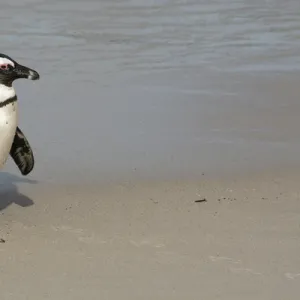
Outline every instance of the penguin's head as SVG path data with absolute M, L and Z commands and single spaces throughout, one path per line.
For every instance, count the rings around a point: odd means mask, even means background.
M 0 53 L 0 84 L 3 84 L 7 86 L 11 86 L 13 81 L 17 79 L 22 78 L 33 80 L 38 80 L 40 76 L 39 75 L 35 70 L 29 68 L 19 64 L 14 60 L 8 56 Z

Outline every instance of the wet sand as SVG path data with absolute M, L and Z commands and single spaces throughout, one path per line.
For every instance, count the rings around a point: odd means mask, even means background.
M 299 208 L 300 154 L 299 116 L 300 106 L 299 1 L 229 1 L 116 1 L 61 1 L 29 0 L 3 4 L 0 13 L 1 52 L 8 54 L 21 63 L 39 71 L 42 80 L 35 83 L 24 81 L 16 82 L 20 108 L 20 125 L 34 149 L 36 164 L 34 172 L 26 178 L 20 176 L 11 160 L 0 174 L 0 245 L 1 295 L 3 300 L 72 299 L 164 299 L 262 299 L 296 299 L 299 293 L 300 268 L 299 253 Z

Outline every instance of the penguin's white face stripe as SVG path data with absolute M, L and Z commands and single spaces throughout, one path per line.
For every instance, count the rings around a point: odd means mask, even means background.
M 14 67 L 15 67 L 14 61 L 13 63 L 11 60 L 10 60 L 6 58 L 0 57 L 0 66 L 3 65 L 10 65 Z

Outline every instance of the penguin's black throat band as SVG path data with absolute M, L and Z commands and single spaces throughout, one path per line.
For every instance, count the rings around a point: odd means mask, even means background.
M 5 107 L 7 105 L 17 101 L 17 97 L 16 95 L 0 103 L 0 108 Z

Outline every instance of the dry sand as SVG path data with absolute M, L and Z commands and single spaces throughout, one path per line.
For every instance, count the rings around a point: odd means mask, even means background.
M 82 299 L 179 299 L 257 299 L 296 299 L 299 292 L 300 274 L 299 205 L 300 175 L 290 174 L 256 176 L 236 179 L 207 180 L 205 175 L 197 182 L 131 182 L 107 185 L 36 185 L 22 184 L 18 190 L 2 191 L 1 200 L 5 205 L 0 221 L 1 236 L 6 242 L 1 244 L 1 300 L 33 299 L 77 300 Z M 206 202 L 195 203 L 204 198 Z

